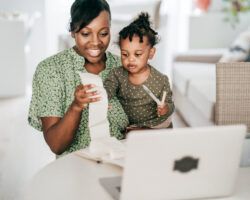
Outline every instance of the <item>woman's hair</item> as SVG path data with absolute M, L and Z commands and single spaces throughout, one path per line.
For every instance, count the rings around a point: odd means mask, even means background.
M 152 47 L 158 43 L 159 42 L 158 33 L 151 28 L 151 23 L 149 19 L 149 14 L 147 13 L 142 12 L 136 19 L 127 26 L 122 29 L 119 33 L 118 45 L 120 46 L 121 42 L 121 39 L 125 39 L 128 37 L 131 42 L 133 37 L 135 35 L 137 35 L 140 39 L 141 44 L 143 41 L 143 36 L 145 36 L 148 38 L 148 42 L 151 46 Z
M 111 14 L 109 5 L 106 0 L 75 0 L 71 7 L 71 17 L 69 31 L 72 32 L 79 32 L 82 28 L 86 26 L 103 11 L 107 11 L 109 14 L 111 20 Z

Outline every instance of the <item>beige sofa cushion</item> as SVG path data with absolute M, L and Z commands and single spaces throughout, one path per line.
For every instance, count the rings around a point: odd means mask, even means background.
M 176 63 L 177 62 L 190 62 L 209 63 L 217 63 L 222 56 L 228 50 L 224 48 L 219 48 L 217 49 L 197 49 L 189 50 L 186 52 L 176 54 L 174 59 Z
M 173 69 L 173 74 L 174 84 L 178 89 L 182 95 L 187 95 L 187 91 L 191 80 L 215 80 L 215 64 L 207 63 L 202 63 L 182 62 L 175 62 Z
M 211 121 L 214 121 L 216 96 L 216 80 L 214 79 L 210 79 L 212 80 L 191 80 L 187 91 L 187 98 L 192 102 L 194 106 L 198 108 L 204 116 L 206 118 Z

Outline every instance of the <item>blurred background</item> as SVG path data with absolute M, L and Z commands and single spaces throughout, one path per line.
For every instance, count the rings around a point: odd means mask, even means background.
M 7 0 L 0 0 L 0 196 L 1 200 L 21 199 L 22 188 L 34 173 L 55 159 L 55 157 L 45 143 L 42 134 L 27 125 L 28 108 L 31 94 L 32 77 L 38 63 L 47 57 L 72 46 L 74 43 L 68 31 L 70 16 L 70 7 L 74 0 Z M 161 41 L 156 47 L 157 52 L 151 64 L 163 73 L 168 75 L 172 85 L 174 61 L 177 55 L 182 55 L 188 52 L 205 55 L 224 55 L 240 33 L 249 30 L 250 24 L 250 4 L 248 0 L 243 1 L 229 0 L 128 0 L 108 0 L 112 12 L 111 33 L 112 37 L 109 50 L 119 55 L 119 50 L 114 43 L 117 39 L 117 33 L 123 26 L 128 24 L 134 17 L 142 11 L 148 11 L 154 26 L 160 35 Z M 174 119 L 175 128 L 189 125 L 177 113 Z

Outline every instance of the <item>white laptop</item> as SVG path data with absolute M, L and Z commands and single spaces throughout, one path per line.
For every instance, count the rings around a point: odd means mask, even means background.
M 168 130 L 169 129 L 154 129 L 135 131 L 131 131 L 128 137 L 123 177 L 109 177 L 101 178 L 100 182 L 108 192 L 112 195 L 114 199 L 129 200 L 177 200 L 229 196 L 233 193 L 238 171 L 243 143 L 246 133 L 246 127 L 242 125 L 228 126 L 217 126 L 197 128 L 184 128 Z

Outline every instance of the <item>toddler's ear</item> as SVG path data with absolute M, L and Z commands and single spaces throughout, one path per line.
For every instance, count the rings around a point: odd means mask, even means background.
M 75 33 L 73 32 L 71 32 L 71 37 L 74 38 L 75 38 Z
M 153 59 L 153 57 L 156 51 L 156 49 L 157 48 L 153 47 L 150 49 L 149 58 L 149 59 Z

